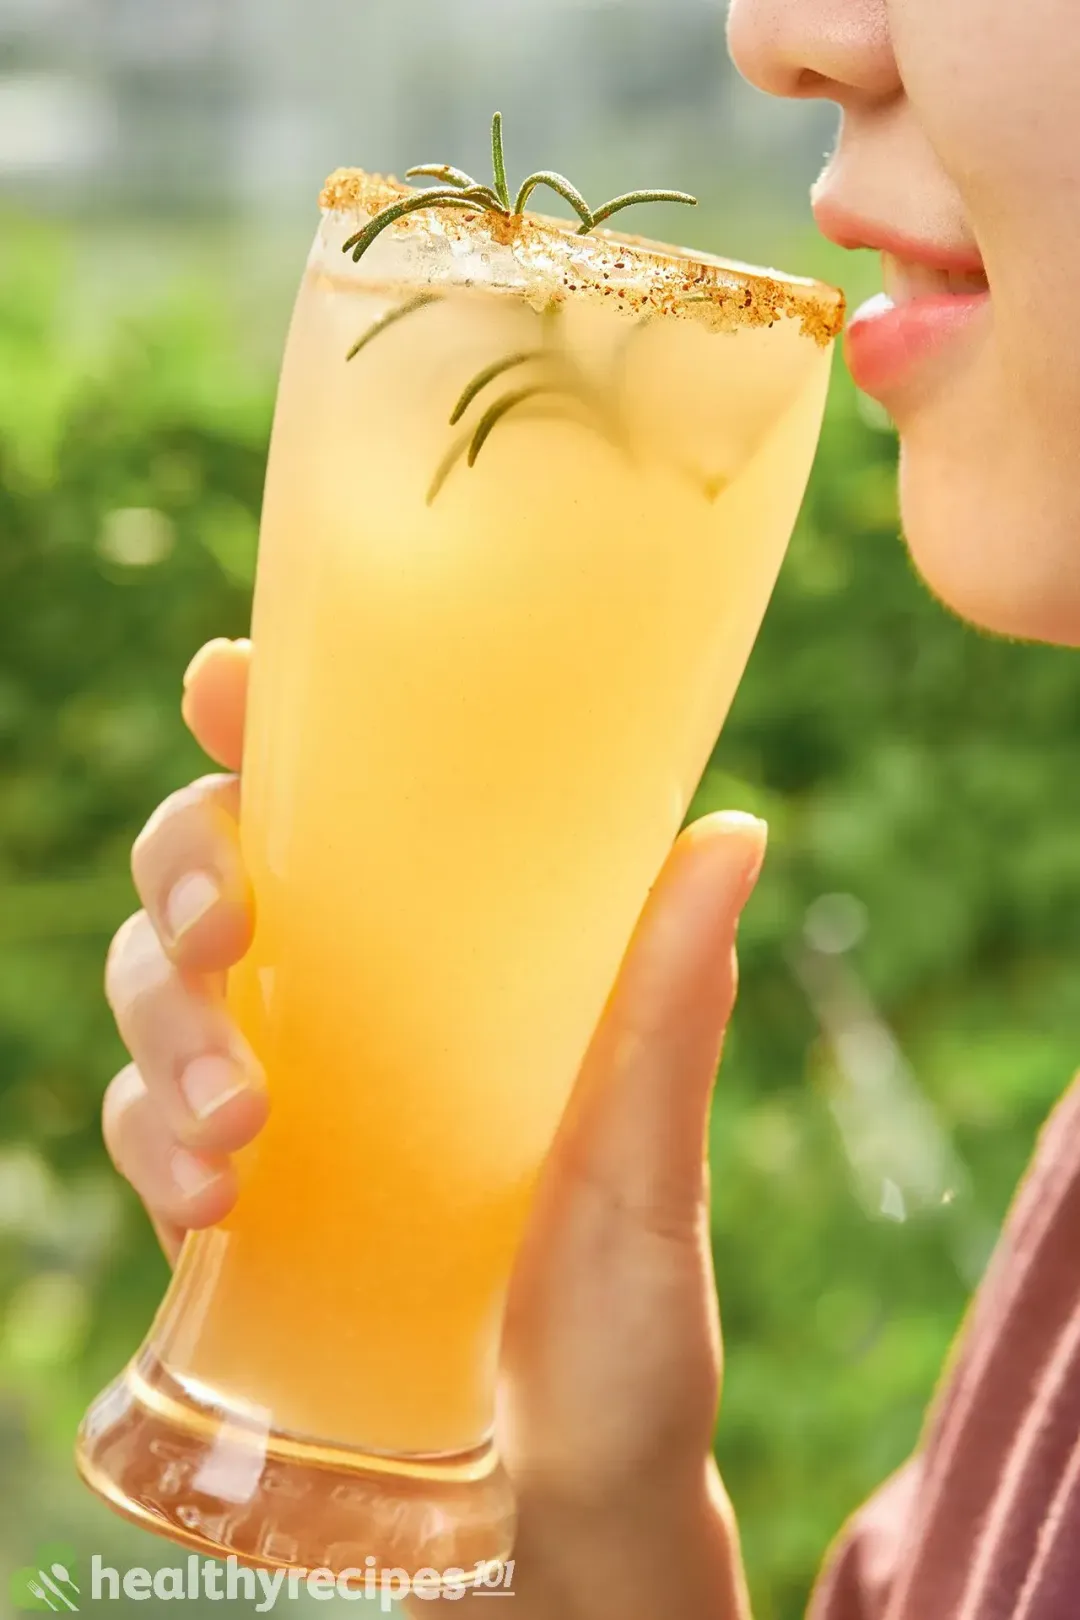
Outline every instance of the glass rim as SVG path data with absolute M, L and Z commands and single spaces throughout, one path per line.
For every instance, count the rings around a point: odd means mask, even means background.
M 508 221 L 489 211 L 434 207 L 417 210 L 395 222 L 369 252 L 373 269 L 383 258 L 384 243 L 424 237 L 449 246 L 439 279 L 454 285 L 475 287 L 462 245 L 495 254 L 514 277 L 488 277 L 491 290 L 512 290 L 543 299 L 586 298 L 621 305 L 640 316 L 696 313 L 725 328 L 771 326 L 782 316 L 798 320 L 804 333 L 825 347 L 841 333 L 845 314 L 844 293 L 826 283 L 600 227 L 582 236 L 573 222 L 530 212 Z M 418 194 L 415 187 L 355 168 L 341 168 L 328 177 L 319 199 L 323 217 L 321 269 L 353 280 L 368 279 L 358 267 L 334 264 L 330 255 L 356 227 L 401 200 Z

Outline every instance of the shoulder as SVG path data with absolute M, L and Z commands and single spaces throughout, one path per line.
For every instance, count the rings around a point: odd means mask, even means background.
M 892 1477 L 851 1520 L 832 1547 L 813 1599 L 808 1620 L 876 1620 L 884 1614 L 903 1562 L 903 1552 L 914 1520 L 923 1473 L 923 1462 L 918 1456 Z

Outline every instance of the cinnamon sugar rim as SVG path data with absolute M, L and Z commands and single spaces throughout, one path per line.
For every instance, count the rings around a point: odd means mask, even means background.
M 798 320 L 803 333 L 826 347 L 842 330 L 845 310 L 844 294 L 824 283 L 761 269 L 602 228 L 581 236 L 572 223 L 532 213 L 508 219 L 489 211 L 434 207 L 415 211 L 391 225 L 368 254 L 373 260 L 388 239 L 392 242 L 424 236 L 446 242 L 452 249 L 463 243 L 496 253 L 512 276 L 500 276 L 492 286 L 512 284 L 544 300 L 569 295 L 617 302 L 639 314 L 694 314 L 721 328 L 773 326 L 780 317 Z M 341 168 L 328 178 L 319 199 L 327 227 L 369 219 L 416 191 L 394 179 Z M 467 278 L 460 252 L 448 254 L 444 273 L 447 280 Z

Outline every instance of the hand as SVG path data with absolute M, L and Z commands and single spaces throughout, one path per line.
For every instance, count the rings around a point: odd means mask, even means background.
M 651 1620 L 672 1615 L 742 1620 L 748 1611 L 733 1519 L 711 1457 L 722 1357 L 710 1244 L 706 1134 L 715 1071 L 736 992 L 735 935 L 764 858 L 765 828 L 749 817 L 710 816 L 681 837 L 649 899 L 547 1164 L 511 1286 L 503 1345 L 498 1442 L 521 1507 L 515 1578 L 515 1620 Z M 115 1163 L 140 1194 L 171 1259 L 185 1231 L 217 1223 L 237 1196 L 229 1156 L 255 1137 L 268 1114 L 265 1082 L 255 1057 L 229 1022 L 223 1000 L 224 971 L 244 954 L 251 937 L 252 909 L 237 838 L 238 779 L 210 777 L 166 801 L 136 843 L 132 867 L 143 910 L 120 930 L 108 959 L 107 993 L 134 1062 L 111 1083 L 103 1107 L 106 1141 Z M 249 646 L 218 642 L 203 650 L 185 680 L 184 719 L 213 758 L 235 772 L 241 757 Z

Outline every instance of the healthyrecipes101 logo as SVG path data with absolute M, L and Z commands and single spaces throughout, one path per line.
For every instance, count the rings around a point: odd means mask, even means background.
M 13 1608 L 18 1612 L 78 1612 L 81 1598 L 78 1561 L 73 1549 L 63 1544 L 44 1544 L 37 1549 L 33 1563 L 15 1571 L 9 1584 L 9 1593 Z
M 281 1599 L 295 1600 L 304 1595 L 324 1601 L 336 1596 L 348 1600 L 378 1600 L 380 1612 L 389 1613 L 405 1598 L 455 1602 L 467 1596 L 513 1597 L 514 1562 L 481 1564 L 468 1571 L 458 1568 L 440 1572 L 428 1568 L 411 1575 L 403 1569 L 378 1568 L 374 1558 L 366 1559 L 366 1566 L 335 1573 L 328 1570 L 251 1569 L 240 1565 L 234 1555 L 221 1563 L 190 1554 L 181 1566 L 150 1569 L 130 1567 L 122 1571 L 93 1554 L 88 1572 L 69 1547 L 52 1543 L 39 1548 L 32 1563 L 14 1572 L 9 1589 L 15 1611 L 69 1613 L 100 1603 L 130 1600 L 234 1602 L 241 1599 L 254 1604 L 254 1613 L 269 1613 Z

